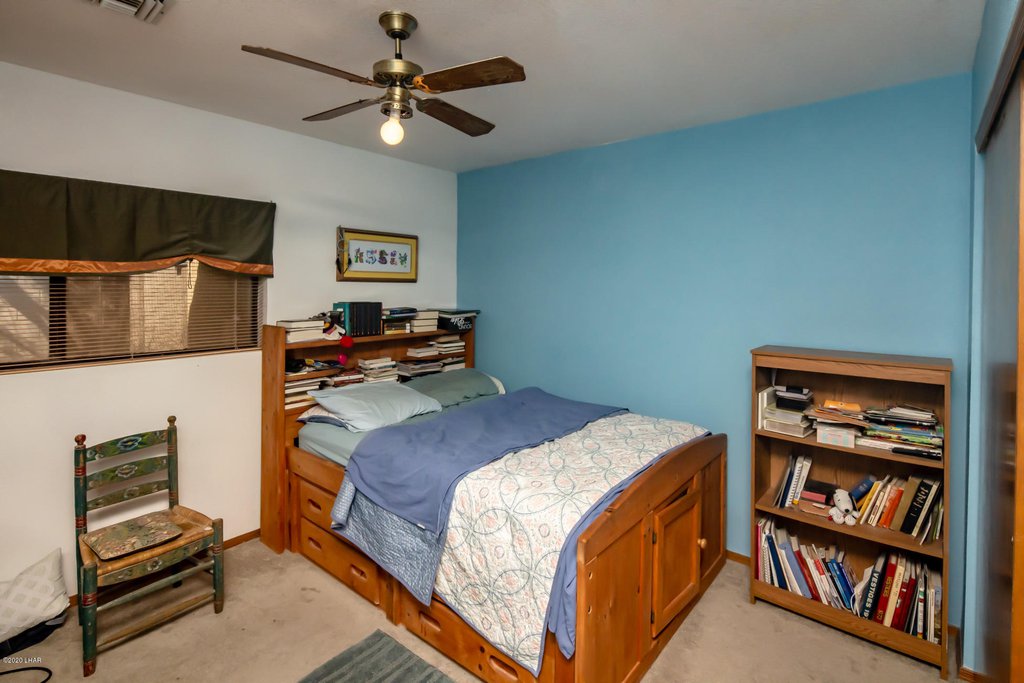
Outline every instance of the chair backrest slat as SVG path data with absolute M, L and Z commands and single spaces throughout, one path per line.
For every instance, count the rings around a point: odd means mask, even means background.
M 168 489 L 170 483 L 166 480 L 161 480 L 138 485 L 128 486 L 100 496 L 87 501 L 86 510 L 90 511 L 107 506 L 125 502 Z
M 127 481 L 139 477 L 157 474 L 168 470 L 168 456 L 162 455 L 137 460 L 94 472 L 86 476 L 86 489 L 90 491 L 109 484 Z
M 86 462 L 107 458 L 115 457 L 130 452 L 166 443 L 168 438 L 168 430 L 163 429 L 140 433 L 118 438 L 89 447 L 85 455 Z
M 76 536 L 86 533 L 88 526 L 87 513 L 110 505 L 114 505 L 167 490 L 169 507 L 173 507 L 178 504 L 177 454 L 177 437 L 176 418 L 170 415 L 167 428 L 139 433 L 107 441 L 90 447 L 86 445 L 86 435 L 80 434 L 75 437 L 76 446 L 74 450 L 75 496 L 75 522 Z M 88 473 L 87 467 L 90 462 L 112 458 L 163 444 L 167 446 L 166 455 L 143 457 Z M 156 474 L 144 483 L 113 488 L 122 483 L 130 483 L 133 479 Z M 94 498 L 88 499 L 89 492 L 94 492 Z

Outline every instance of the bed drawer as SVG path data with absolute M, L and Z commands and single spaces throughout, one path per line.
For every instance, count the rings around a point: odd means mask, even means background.
M 296 493 L 298 510 L 302 517 L 312 522 L 322 529 L 329 530 L 331 526 L 331 520 L 330 513 L 336 497 L 335 495 L 300 478 L 295 478 L 298 484 Z
M 430 607 L 424 606 L 403 588 L 400 592 L 400 608 L 399 621 L 410 631 L 425 641 L 446 654 L 480 678 L 491 683 L 517 683 L 537 680 L 527 672 L 479 636 L 452 610 L 437 600 L 433 600 Z
M 299 526 L 300 532 L 300 552 L 375 605 L 379 605 L 381 601 L 380 578 L 376 564 L 357 550 L 333 534 L 318 527 L 306 519 L 302 519 Z

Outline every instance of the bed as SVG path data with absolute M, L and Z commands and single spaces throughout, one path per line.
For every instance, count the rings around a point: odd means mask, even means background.
M 482 626 L 488 620 L 459 594 L 459 565 L 446 546 L 433 595 L 418 595 L 342 535 L 330 514 L 346 478 L 345 464 L 359 440 L 330 425 L 298 423 L 302 409 L 286 410 L 283 403 L 284 362 L 287 357 L 332 358 L 338 348 L 325 341 L 285 346 L 282 328 L 264 327 L 261 540 L 272 549 L 302 554 L 382 610 L 390 621 L 403 626 L 485 681 L 632 681 L 643 675 L 724 563 L 724 500 L 726 439 L 724 435 L 695 435 L 682 445 L 662 450 L 622 484 L 621 491 L 598 507 L 560 556 L 560 569 L 569 566 L 576 598 L 563 601 L 564 617 L 558 635 L 546 628 L 510 635 L 531 643 L 524 654 Z M 387 337 L 358 338 L 349 358 L 389 356 L 400 359 L 416 339 Z M 464 540 L 456 515 L 473 506 L 472 497 L 453 503 L 451 537 Z M 517 471 L 492 472 L 480 467 L 478 490 L 486 490 L 488 476 L 506 478 Z M 464 332 L 467 367 L 473 367 L 473 331 Z M 513 467 L 512 455 L 495 461 L 494 467 Z M 592 425 L 605 424 L 607 434 L 613 430 L 610 414 Z M 482 557 L 494 552 L 483 545 L 475 550 Z M 570 648 L 566 648 L 566 631 L 571 631 Z M 531 451 L 524 450 L 515 457 L 526 457 Z M 533 666 L 531 656 L 541 656 Z

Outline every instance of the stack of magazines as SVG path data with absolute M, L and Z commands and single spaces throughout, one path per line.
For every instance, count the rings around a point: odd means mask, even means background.
M 941 459 L 944 440 L 943 428 L 934 412 L 913 406 L 897 405 L 884 409 L 871 408 L 864 412 L 868 424 L 864 428 L 864 435 L 855 439 L 858 446 L 884 449 L 899 454 L 912 455 L 934 459 Z

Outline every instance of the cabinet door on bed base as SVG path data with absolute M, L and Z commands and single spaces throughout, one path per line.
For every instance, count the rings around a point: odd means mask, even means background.
M 703 541 L 700 555 L 702 588 L 706 588 L 723 563 L 725 554 L 725 508 L 723 504 L 725 497 L 725 470 L 726 458 L 724 452 L 702 469 L 701 537 Z
M 580 569 L 577 579 L 577 607 L 576 680 L 591 683 L 631 681 L 640 677 L 644 658 L 651 645 L 651 639 L 646 629 L 650 607 L 649 577 L 650 573 L 650 524 L 652 515 L 648 514 L 620 533 L 608 544 L 601 543 L 602 549 Z
M 656 637 L 700 591 L 701 575 L 701 478 L 699 474 L 677 493 L 677 498 L 652 514 L 652 577 L 651 638 Z

